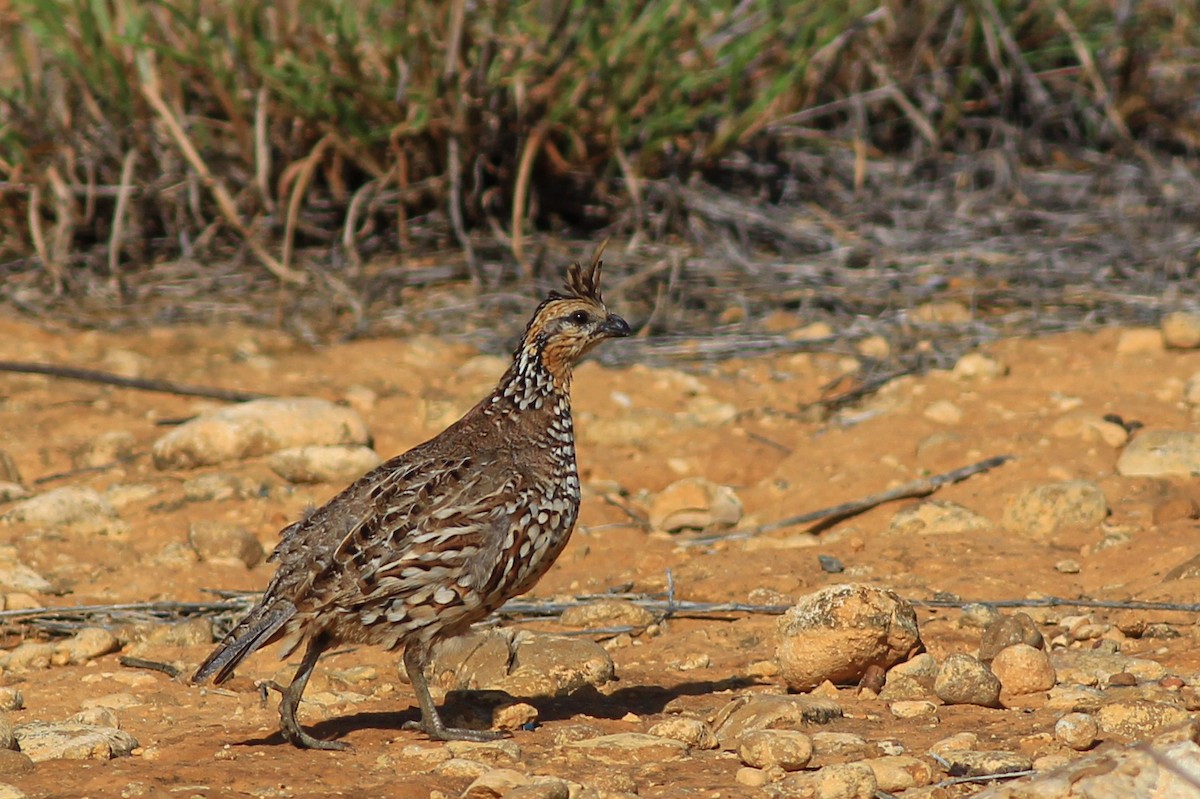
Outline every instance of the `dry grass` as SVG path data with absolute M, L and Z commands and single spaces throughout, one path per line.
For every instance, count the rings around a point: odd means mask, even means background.
M 284 284 L 312 282 L 315 261 L 333 265 L 318 280 L 353 279 L 365 259 L 398 251 L 404 257 L 456 245 L 467 252 L 470 275 L 479 281 L 483 262 L 500 244 L 530 276 L 537 266 L 527 238 L 538 233 L 692 233 L 683 214 L 661 214 L 663 207 L 697 202 L 680 189 L 692 180 L 761 205 L 766 227 L 791 224 L 770 209 L 812 191 L 802 156 L 848 150 L 856 156 L 855 189 L 861 189 L 871 160 L 892 153 L 935 165 L 941 153 L 1000 150 L 1023 162 L 1048 163 L 1081 149 L 1158 163 L 1164 154 L 1191 152 L 1200 138 L 1193 111 L 1199 81 L 1200 21 L 1193 5 L 1068 2 L 778 3 L 648 0 L 598 4 L 569 0 L 466 6 L 464 0 L 348 3 L 332 0 L 298 2 L 9 0 L 0 4 L 0 272 L 70 292 L 103 278 L 118 297 L 125 279 L 165 260 L 247 257 Z

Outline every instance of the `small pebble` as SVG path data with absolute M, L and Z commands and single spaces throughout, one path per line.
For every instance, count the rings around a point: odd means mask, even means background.
M 1059 560 L 1055 565 L 1056 572 L 1057 571 L 1064 574 L 1077 574 L 1081 572 L 1081 567 L 1078 561 L 1071 559 Z
M 1078 712 L 1073 712 L 1065 715 L 1056 722 L 1054 733 L 1057 740 L 1074 750 L 1081 751 L 1089 749 L 1096 741 L 1099 730 L 1097 723 L 1091 715 Z

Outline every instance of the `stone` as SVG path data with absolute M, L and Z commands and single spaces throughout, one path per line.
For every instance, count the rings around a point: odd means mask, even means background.
M 1149 354 L 1162 352 L 1165 346 L 1163 334 L 1160 330 L 1153 328 L 1135 328 L 1122 331 L 1117 339 L 1116 350 L 1117 354 Z
M 46 593 L 52 590 L 51 583 L 29 566 L 16 560 L 14 551 L 6 547 L 0 553 L 0 591 L 13 591 L 33 593 Z
M 230 499 L 249 499 L 267 496 L 267 487 L 260 482 L 251 478 L 227 473 L 208 473 L 185 480 L 182 487 L 185 499 L 190 502 L 213 501 L 222 501 Z
M 203 520 L 193 522 L 189 525 L 188 542 L 202 561 L 221 563 L 238 564 L 248 569 L 252 568 L 262 561 L 265 555 L 263 547 L 259 540 L 244 527 L 221 520 Z
M 655 762 L 678 759 L 686 754 L 687 748 L 685 744 L 673 739 L 639 733 L 617 733 L 563 744 L 568 754 L 607 764 L 619 764 Z
M 766 771 L 759 769 L 744 766 L 738 769 L 734 777 L 736 783 L 749 787 L 761 787 L 765 785 L 769 782 L 769 777 Z
M 861 762 L 870 767 L 874 774 L 878 790 L 889 793 L 896 793 L 927 785 L 933 780 L 933 769 L 928 763 L 916 757 L 905 755 L 893 755 L 867 759 Z
M 1003 693 L 1010 696 L 1020 696 L 1038 693 L 1050 690 L 1055 684 L 1056 674 L 1046 653 L 1024 643 L 1018 643 L 1002 649 L 995 657 L 990 665 L 991 670 L 1000 682 Z
M 909 658 L 923 647 L 912 605 L 891 591 L 863 584 L 843 584 L 829 587 L 803 597 L 781 617 L 778 623 L 780 638 L 776 652 L 782 678 L 791 690 L 809 691 L 828 680 L 836 684 L 856 684 L 870 668 L 885 669 Z
M 1003 376 L 1008 373 L 1008 367 L 997 359 L 978 352 L 972 352 L 961 357 L 955 364 L 952 370 L 952 374 L 956 379 L 964 381 L 975 380 L 987 380 Z
M 312 445 L 370 445 L 371 437 L 365 421 L 355 410 L 320 399 L 305 397 L 292 397 L 255 400 L 201 414 L 158 439 L 151 448 L 155 466 L 160 469 L 186 469 L 264 455 L 293 447 Z
M 973 318 L 970 310 L 964 303 L 953 301 L 936 301 L 923 304 L 918 306 L 910 312 L 913 320 L 918 322 L 936 324 L 960 324 L 970 322 Z
M 749 766 L 763 769 L 773 766 L 778 766 L 786 771 L 794 771 L 804 768 L 812 758 L 813 746 L 809 736 L 801 732 L 789 730 L 756 730 L 748 732 L 741 736 L 738 751 L 743 763 Z
M 790 774 L 778 785 L 783 797 L 810 797 L 814 799 L 874 799 L 878 786 L 874 772 L 867 764 L 860 762 L 828 765 L 813 772 L 801 772 Z
M 1110 447 L 1117 448 L 1124 446 L 1127 442 L 1129 437 L 1128 431 L 1122 425 L 1106 420 L 1097 414 L 1080 411 L 1074 411 L 1060 418 L 1051 426 L 1051 434 L 1059 438 L 1077 438 L 1089 443 L 1101 442 Z
M 948 705 L 967 704 L 988 707 L 1000 707 L 999 699 L 1001 688 L 1000 682 L 988 668 L 976 658 L 963 654 L 952 654 L 945 659 L 939 671 L 934 688 L 938 697 Z
M 1188 378 L 1184 386 L 1184 394 L 1183 398 L 1184 402 L 1193 407 L 1200 407 L 1200 372 L 1196 372 Z
M 18 688 L 10 686 L 0 687 L 0 710 L 5 711 L 9 711 L 20 710 L 24 708 L 24 699 L 22 691 Z
M 927 406 L 923 412 L 925 418 L 936 423 L 951 426 L 960 423 L 963 417 L 963 411 L 959 406 L 947 400 L 938 400 Z
M 1015 773 L 1030 770 L 1032 766 L 1030 758 L 1014 752 L 990 750 L 946 750 L 940 753 L 946 762 L 951 773 L 960 776 L 978 776 Z
M 129 755 L 138 745 L 137 739 L 122 730 L 73 722 L 55 722 L 33 721 L 15 726 L 14 732 L 21 750 L 36 763 L 51 760 L 64 759 L 68 760 L 107 759 Z
M 740 521 L 743 512 L 741 501 L 731 487 L 720 485 L 701 477 L 690 477 L 674 482 L 653 497 L 649 511 L 649 520 L 653 529 L 674 532 L 689 529 L 701 530 L 730 527 Z
M 1170 348 L 1183 349 L 1191 349 L 1200 348 L 1200 313 L 1192 313 L 1181 311 L 1165 314 L 1160 323 L 1161 332 L 1165 345 Z
M 973 732 L 960 732 L 939 740 L 932 744 L 929 749 L 929 753 L 944 757 L 945 752 L 973 751 L 978 748 L 978 735 Z
M 990 529 L 994 526 L 989 520 L 963 506 L 945 500 L 928 500 L 899 510 L 892 518 L 887 533 L 904 536 L 917 535 L 935 535 L 952 534 Z
M 490 729 L 515 731 L 528 728 L 536 722 L 539 716 L 538 710 L 532 705 L 522 702 L 507 702 L 495 706 L 492 710 Z
M 1102 490 L 1095 482 L 1084 480 L 1072 480 L 1063 482 L 1038 485 L 1024 490 L 1010 499 L 1003 514 L 1003 526 L 1010 531 L 1039 539 L 1043 539 L 1064 530 L 1080 528 L 1088 529 L 1097 527 L 1108 516 L 1108 503 Z
M 0 783 L 0 799 L 26 799 L 27 795 L 24 791 L 13 785 L 5 783 Z
M 127 530 L 111 503 L 95 490 L 82 486 L 64 486 L 34 496 L 18 503 L 0 517 L 0 522 L 27 524 L 36 528 L 64 530 L 76 533 L 119 535 Z
M 0 481 L 0 504 L 26 499 L 30 496 L 30 492 L 22 485 L 14 482 Z
M 1193 722 L 1165 732 L 1148 741 L 1137 742 L 1126 748 L 1105 746 L 1092 753 L 1074 759 L 1059 768 L 1024 779 L 999 783 L 975 795 L 976 799 L 1137 799 L 1145 797 L 1156 799 L 1195 799 L 1200 778 L 1200 749 L 1197 722 Z
M 959 624 L 961 627 L 986 629 L 1004 616 L 996 606 L 984 603 L 973 602 L 962 606 Z
M 371 447 L 344 445 L 316 446 L 311 445 L 280 450 L 269 457 L 267 463 L 273 472 L 293 484 L 345 483 L 353 480 L 381 463 L 382 459 Z
M 448 690 L 496 690 L 518 697 L 564 696 L 587 685 L 600 686 L 610 681 L 614 673 L 612 659 L 605 649 L 591 640 L 563 637 L 525 631 L 516 632 L 498 630 L 485 633 L 472 633 L 442 642 L 434 651 L 429 669 L 430 681 Z
M 664 719 L 648 728 L 648 734 L 680 741 L 692 749 L 700 749 L 705 750 L 719 748 L 719 742 L 711 726 L 705 720 L 683 717 Z
M 534 776 L 529 783 L 516 787 L 504 794 L 505 799 L 569 799 L 571 792 L 570 784 L 566 780 L 545 776 Z
M 932 694 L 938 670 L 937 662 L 929 653 L 919 653 L 907 661 L 895 665 L 887 672 L 885 685 L 879 697 L 885 701 L 908 700 L 918 700 Z
M 1116 466 L 1118 473 L 1124 476 L 1200 476 L 1200 433 L 1175 430 L 1143 430 L 1129 444 L 1118 459 Z
M 25 753 L 13 750 L 0 749 L 0 777 L 9 777 L 28 773 L 34 770 L 36 763 Z
M 889 706 L 889 710 L 894 717 L 900 719 L 928 718 L 937 719 L 937 707 L 933 702 L 926 700 L 902 700 L 893 702 Z
M 981 661 L 989 664 L 999 651 L 1014 644 L 1025 644 L 1040 650 L 1045 645 L 1044 638 L 1033 620 L 1027 613 L 1018 612 L 1008 616 L 1001 616 L 985 627 L 981 637 L 978 656 Z
M 1183 723 L 1189 719 L 1189 713 L 1182 708 L 1168 703 L 1142 699 L 1116 701 L 1102 706 L 1094 712 L 1094 718 L 1100 730 L 1106 734 L 1119 736 L 1128 740 L 1142 740 L 1160 732 L 1165 728 Z
M 1092 747 L 1097 739 L 1099 727 L 1095 719 L 1087 713 L 1073 712 L 1065 715 L 1056 722 L 1054 733 L 1056 740 L 1077 751 L 1084 751 Z
M 562 626 L 575 628 L 594 629 L 621 627 L 645 628 L 656 621 L 654 616 L 646 609 L 628 600 L 601 599 L 568 608 L 560 615 L 559 622 Z
M 127 431 L 106 431 L 88 442 L 72 455 L 72 462 L 76 469 L 103 467 L 132 456 L 136 452 L 137 441 L 133 434 Z
M 718 711 L 713 720 L 712 725 L 722 747 L 726 749 L 736 749 L 742 737 L 750 731 L 777 729 L 792 729 L 811 724 L 823 724 L 842 717 L 842 708 L 832 700 L 801 696 L 767 695 L 743 696 L 733 699 Z
M 104 628 L 84 628 L 70 638 L 55 644 L 55 653 L 65 655 L 66 662 L 77 664 L 84 663 L 107 654 L 118 651 L 121 645 L 114 634 Z
M 511 740 L 504 739 L 493 741 L 482 742 L 466 741 L 450 741 L 445 744 L 447 750 L 452 757 L 475 761 L 494 765 L 515 763 L 521 759 L 522 753 L 520 746 Z
M 1060 649 L 1050 653 L 1051 662 L 1055 669 L 1059 684 L 1076 684 L 1084 686 L 1106 685 L 1115 674 L 1129 673 L 1144 681 L 1156 681 L 1166 675 L 1166 669 L 1161 663 L 1145 658 L 1136 658 L 1118 653 L 1093 650 Z

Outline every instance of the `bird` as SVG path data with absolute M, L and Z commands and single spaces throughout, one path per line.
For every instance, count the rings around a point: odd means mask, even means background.
M 532 313 L 510 363 L 493 391 L 437 436 L 371 469 L 323 505 L 284 528 L 269 560 L 279 565 L 260 599 L 218 644 L 191 677 L 192 684 L 224 682 L 249 654 L 279 641 L 283 660 L 303 646 L 301 661 L 289 685 L 264 684 L 280 693 L 280 732 L 286 741 L 302 749 L 346 749 L 344 742 L 316 738 L 302 729 L 295 715 L 310 676 L 323 652 L 340 645 L 376 645 L 392 652 L 403 648 L 403 663 L 419 704 L 421 721 L 405 725 L 435 740 L 487 741 L 508 735 L 501 731 L 462 729 L 445 726 L 431 695 L 425 670 L 435 643 L 461 634 L 511 598 L 529 590 L 548 571 L 568 542 L 577 520 L 581 498 L 570 400 L 573 366 L 603 340 L 630 336 L 630 324 L 607 309 L 600 291 L 602 243 L 586 267 L 577 262 L 568 267 L 564 289 L 551 291 Z

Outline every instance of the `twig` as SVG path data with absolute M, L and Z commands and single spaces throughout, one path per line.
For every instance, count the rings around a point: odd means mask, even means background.
M 113 214 L 113 219 L 111 233 L 109 241 L 108 262 L 109 278 L 114 289 L 120 289 L 119 270 L 120 254 L 126 219 L 126 213 L 130 196 L 134 188 L 132 182 L 133 172 L 137 159 L 137 149 L 130 149 L 126 154 L 123 160 L 120 178 L 120 189 Z
M 514 189 L 511 219 L 511 250 L 517 263 L 524 270 L 526 279 L 533 282 L 532 265 L 527 264 L 524 255 L 524 228 L 528 190 L 533 164 L 549 129 L 548 125 L 544 119 L 536 125 L 530 133 L 521 154 Z
M 161 672 L 172 678 L 178 677 L 181 673 L 179 669 L 172 664 L 129 656 L 120 656 L 118 662 L 123 666 L 131 668 L 138 668 Z
M 728 533 L 710 535 L 681 541 L 682 545 L 692 546 L 709 544 L 720 540 L 741 540 L 777 530 L 826 519 L 838 519 L 854 515 L 894 500 L 928 495 L 945 485 L 952 484 L 997 467 L 1012 459 L 1011 455 L 1001 455 L 945 473 L 908 482 L 900 486 L 856 500 L 767 523 L 754 527 Z
M 1038 772 L 1032 769 L 1022 771 L 993 773 L 984 775 L 953 777 L 940 781 L 933 786 L 936 787 L 945 787 L 960 784 L 986 782 L 1003 779 L 1010 779 L 1019 778 L 1036 775 Z
M 13 361 L 0 361 L 0 372 L 39 374 L 62 378 L 184 396 L 195 396 L 233 402 L 243 402 L 272 396 L 260 393 L 198 386 L 164 380 L 129 377 L 101 371 L 61 365 Z
M 447 168 L 449 175 L 449 214 L 456 237 L 464 253 L 473 286 L 478 290 L 482 283 L 475 254 L 465 227 L 462 206 L 462 166 L 459 136 L 464 126 L 463 87 L 458 79 L 458 63 L 465 24 L 466 0 L 452 0 L 448 13 L 450 17 L 442 76 L 444 89 L 453 95 L 453 118 L 447 137 Z

